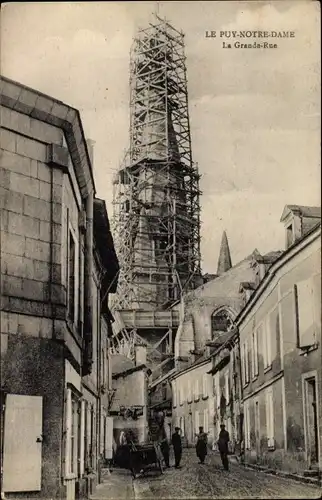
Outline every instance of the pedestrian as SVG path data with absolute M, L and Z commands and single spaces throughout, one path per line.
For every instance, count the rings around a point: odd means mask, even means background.
M 170 449 L 168 441 L 166 437 L 161 441 L 160 448 L 161 446 L 161 451 L 163 456 L 166 467 L 170 467 L 169 459 Z
M 230 439 L 228 431 L 225 430 L 225 425 L 223 424 L 220 426 L 221 430 L 219 434 L 218 444 L 218 448 L 220 453 L 222 464 L 225 470 L 229 471 L 228 460 L 228 443 Z
M 207 447 L 208 439 L 207 434 L 204 430 L 202 426 L 200 426 L 199 429 L 199 434 L 196 434 L 197 438 L 196 449 L 197 458 L 198 457 L 200 461 L 199 463 L 204 465 L 205 458 L 207 454 Z
M 180 429 L 179 427 L 175 427 L 175 431 L 172 436 L 172 443 L 174 451 L 175 461 L 175 468 L 180 468 L 180 463 L 182 455 L 182 442 L 180 434 Z

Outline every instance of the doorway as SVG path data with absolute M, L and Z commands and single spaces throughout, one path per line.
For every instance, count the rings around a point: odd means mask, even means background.
M 319 450 L 318 427 L 317 391 L 316 376 L 304 378 L 304 401 L 305 423 L 306 447 L 308 463 L 309 467 L 316 466 L 319 460 Z

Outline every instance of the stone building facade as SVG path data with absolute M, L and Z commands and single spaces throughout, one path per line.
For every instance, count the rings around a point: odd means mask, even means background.
M 82 492 L 91 490 L 98 481 L 99 460 L 104 450 L 103 426 L 106 422 L 106 409 L 101 404 L 107 373 L 107 335 L 111 320 L 106 299 L 115 289 L 118 266 L 110 234 L 110 260 L 102 250 L 101 232 L 95 226 L 103 221 L 108 228 L 108 220 L 103 200 L 95 200 L 95 187 L 90 156 L 78 111 L 50 97 L 5 78 L 1 78 L 1 298 L 1 373 L 2 451 L 3 475 L 1 479 L 1 490 L 7 497 L 60 498 L 73 499 Z
M 282 217 L 286 230 L 286 250 L 272 265 L 236 320 L 240 338 L 241 368 L 243 395 L 245 461 L 264 463 L 271 467 L 297 472 L 321 470 L 322 458 L 322 439 L 321 416 L 322 409 L 321 320 L 321 228 L 318 208 L 306 207 L 286 206 Z

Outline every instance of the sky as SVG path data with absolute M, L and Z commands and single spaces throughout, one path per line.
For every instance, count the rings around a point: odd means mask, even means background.
M 113 195 L 112 180 L 129 145 L 129 79 L 130 47 L 137 30 L 147 26 L 156 10 L 177 29 L 185 32 L 190 119 L 193 159 L 199 166 L 201 176 L 201 244 L 203 272 L 216 272 L 222 232 L 226 229 L 233 265 L 257 249 L 262 253 L 284 248 L 284 229 L 279 219 L 286 204 L 320 206 L 320 4 L 313 1 L 283 0 L 270 2 L 217 1 L 139 2 L 7 3 L 1 8 L 1 74 L 56 98 L 80 110 L 86 137 L 94 140 L 94 173 L 98 197 L 105 199 L 111 216 Z M 204 36 L 206 31 L 258 30 L 295 31 L 294 38 L 278 39 L 278 49 L 223 49 L 221 37 L 211 38 Z

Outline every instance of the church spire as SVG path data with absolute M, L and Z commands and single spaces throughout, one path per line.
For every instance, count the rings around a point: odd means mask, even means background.
M 229 246 L 226 231 L 224 231 L 222 237 L 222 238 L 219 257 L 218 262 L 217 275 L 221 275 L 227 271 L 232 267 L 232 265 Z

